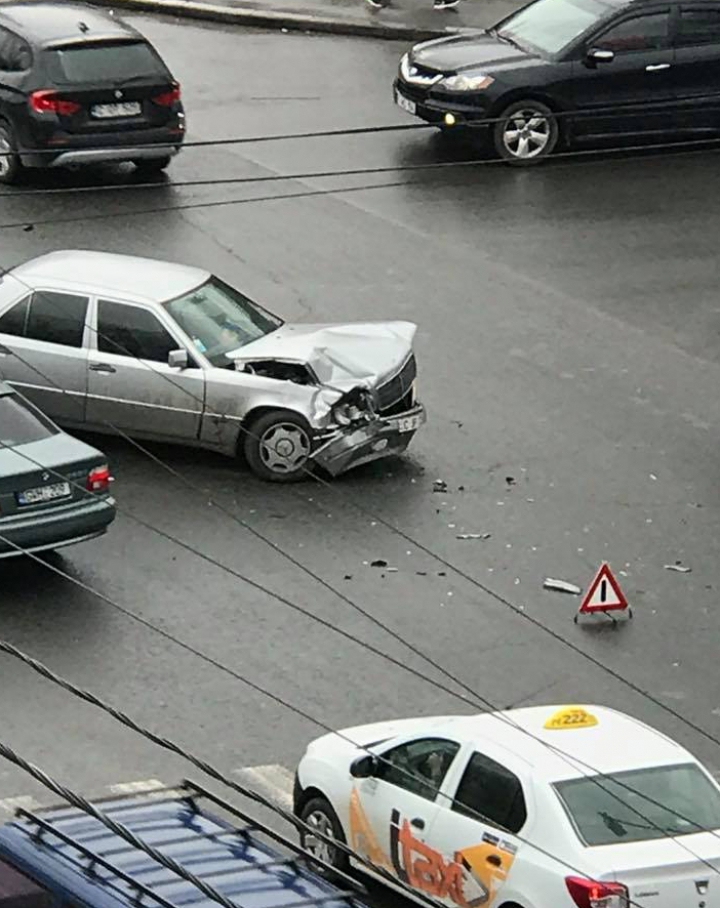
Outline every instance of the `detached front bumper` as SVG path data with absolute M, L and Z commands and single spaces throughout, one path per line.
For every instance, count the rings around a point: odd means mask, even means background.
M 380 417 L 366 424 L 340 429 L 328 439 L 324 441 L 314 453 L 311 459 L 333 476 L 336 476 L 356 466 L 386 457 L 400 454 L 405 451 L 418 428 L 426 422 L 426 411 L 422 404 L 417 404 L 405 412 L 389 417 Z

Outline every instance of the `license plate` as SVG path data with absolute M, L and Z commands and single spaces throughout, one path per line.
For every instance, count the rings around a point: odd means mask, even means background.
M 115 103 L 95 105 L 91 108 L 91 113 L 94 118 L 118 118 L 123 117 L 136 116 L 141 113 L 141 106 L 139 102 L 127 102 L 125 103 Z
M 17 494 L 18 503 L 22 505 L 37 504 L 69 496 L 70 494 L 70 484 L 67 482 L 62 482 L 28 490 Z
M 406 98 L 398 91 L 396 91 L 396 103 L 400 108 L 413 115 L 416 113 L 416 103 Z
M 393 427 L 397 429 L 398 432 L 405 433 L 416 431 L 422 424 L 422 414 L 416 414 L 410 416 L 400 417 L 392 421 Z

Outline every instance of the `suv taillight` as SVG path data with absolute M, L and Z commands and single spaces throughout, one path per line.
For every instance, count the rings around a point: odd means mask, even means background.
M 53 91 L 45 90 L 33 92 L 30 96 L 29 101 L 31 108 L 38 113 L 54 113 L 59 115 L 68 116 L 76 113 L 81 110 L 81 105 L 77 102 L 58 98 L 57 93 Z
M 106 464 L 93 468 L 88 475 L 86 488 L 92 492 L 107 492 L 113 479 L 108 465 Z
M 629 903 L 628 890 L 624 885 L 612 882 L 599 882 L 580 877 L 568 876 L 565 881 L 569 892 L 578 908 L 628 908 Z
M 169 91 L 156 96 L 152 99 L 154 103 L 161 106 L 170 107 L 181 100 L 181 88 L 179 83 L 173 83 L 173 88 Z

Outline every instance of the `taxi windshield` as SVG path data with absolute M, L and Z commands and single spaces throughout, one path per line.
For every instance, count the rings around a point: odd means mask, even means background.
M 590 778 L 586 777 L 555 783 L 554 787 L 581 841 L 588 846 L 633 842 L 690 834 L 709 829 L 720 829 L 720 791 L 696 764 L 680 764 L 624 772 Z

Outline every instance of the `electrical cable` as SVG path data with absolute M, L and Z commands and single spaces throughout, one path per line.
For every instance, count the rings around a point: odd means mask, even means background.
M 46 788 L 100 823 L 115 835 L 125 841 L 137 850 L 145 853 L 156 862 L 193 886 L 209 899 L 226 908 L 243 908 L 238 903 L 231 900 L 215 888 L 170 857 L 145 841 L 124 825 L 113 819 L 86 799 L 65 786 L 60 784 L 44 771 L 20 756 L 8 745 L 0 741 L 0 756 L 25 772 Z M 285 902 L 268 908 L 303 908 L 342 898 L 353 899 L 354 893 L 340 891 L 332 896 L 306 899 L 290 903 Z
M 229 186 L 286 181 L 295 181 L 341 177 L 439 170 L 454 170 L 459 168 L 506 165 L 506 161 L 484 157 L 455 161 L 447 161 L 309 172 L 242 177 L 215 178 L 194 180 L 152 181 L 72 187 L 25 188 L 16 192 L 0 192 L 0 198 L 17 199 L 38 195 L 46 196 L 91 193 L 119 193 L 141 189 L 173 189 L 195 187 Z M 638 145 L 598 150 L 592 149 L 559 153 L 549 158 L 550 162 L 563 159 L 641 151 L 649 152 L 658 150 L 677 149 L 691 155 L 697 150 L 719 145 L 720 139 L 716 138 L 652 145 Z
M 653 695 L 648 691 L 633 682 L 605 664 L 547 625 L 530 615 L 523 609 L 513 603 L 508 599 L 425 545 L 402 529 L 366 508 L 352 499 L 334 485 L 328 482 L 307 468 L 304 468 L 308 476 L 318 483 L 331 490 L 333 494 L 340 496 L 363 515 L 379 522 L 389 530 L 437 561 L 437 562 L 486 594 L 518 616 L 525 619 L 563 645 L 627 687 L 637 693 L 713 743 L 720 746 L 720 739 Z M 150 371 L 168 381 L 198 402 L 203 403 L 203 401 L 187 389 L 175 382 L 171 378 L 156 370 L 146 361 L 133 357 L 136 361 L 141 363 Z M 387 633 L 392 635 L 410 649 L 414 649 L 410 644 L 365 610 L 360 611 L 365 617 L 380 627 Z M 125 439 L 132 445 L 158 462 L 162 463 L 134 440 L 111 423 L 105 421 L 108 427 Z M 356 610 L 361 609 L 345 595 L 317 576 L 310 574 L 315 579 Z M 41 372 L 17 354 L 12 354 L 64 393 L 60 385 Z M 289 559 L 293 557 L 281 550 L 267 539 L 259 535 L 259 531 L 253 530 L 256 536 Z M 447 676 L 447 672 L 438 665 L 429 660 L 424 654 L 415 652 Z M 87 327 L 99 337 L 109 340 L 105 335 L 86 323 Z M 241 524 L 246 530 L 250 526 L 235 515 L 229 514 L 232 518 Z M 187 545 L 166 533 L 166 537 L 180 545 Z M 467 687 L 464 683 L 450 675 L 453 681 L 459 685 Z M 249 579 L 240 575 L 238 579 L 250 583 Z M 272 596 L 276 595 L 262 587 L 262 591 Z M 233 569 L 222 566 L 223 570 L 233 572 Z M 31 292 L 35 289 L 26 284 L 26 288 Z M 340 633 L 328 621 L 328 626 Z M 292 561 L 296 566 L 300 566 L 296 559 Z M 12 271 L 5 271 L 8 275 L 12 276 Z M 203 553 L 194 552 L 203 558 Z M 313 620 L 319 620 L 317 616 L 313 616 Z M 453 696 L 458 696 L 456 692 L 452 692 Z M 215 503 L 219 508 L 224 506 Z M 227 413 L 221 415 L 227 418 Z M 407 666 L 401 663 L 407 671 Z M 165 467 L 172 472 L 172 468 Z
M 36 554 L 16 544 L 0 533 L 0 540 L 10 547 L 79 587 L 122 613 L 134 621 L 223 672 L 313 724 L 338 737 L 360 750 L 377 757 L 367 746 L 358 744 L 338 730 L 334 729 L 278 695 L 272 693 L 224 663 L 125 607 L 108 596 L 56 566 L 44 561 Z M 586 872 L 580 870 L 546 849 L 516 833 L 509 830 L 503 830 L 516 839 L 566 868 L 586 879 L 591 879 Z M 503 828 L 499 823 L 488 820 L 468 805 L 466 809 L 479 819 L 496 828 Z M 413 774 L 393 764 L 393 768 L 415 778 Z M 404 888 L 402 882 L 393 878 L 393 883 Z M 629 904 L 642 908 L 639 903 L 630 900 Z M 6 647 L 1 647 L 6 652 L 10 652 Z M 0 757 L 5 755 L 0 748 Z M 416 897 L 414 888 L 411 893 Z

